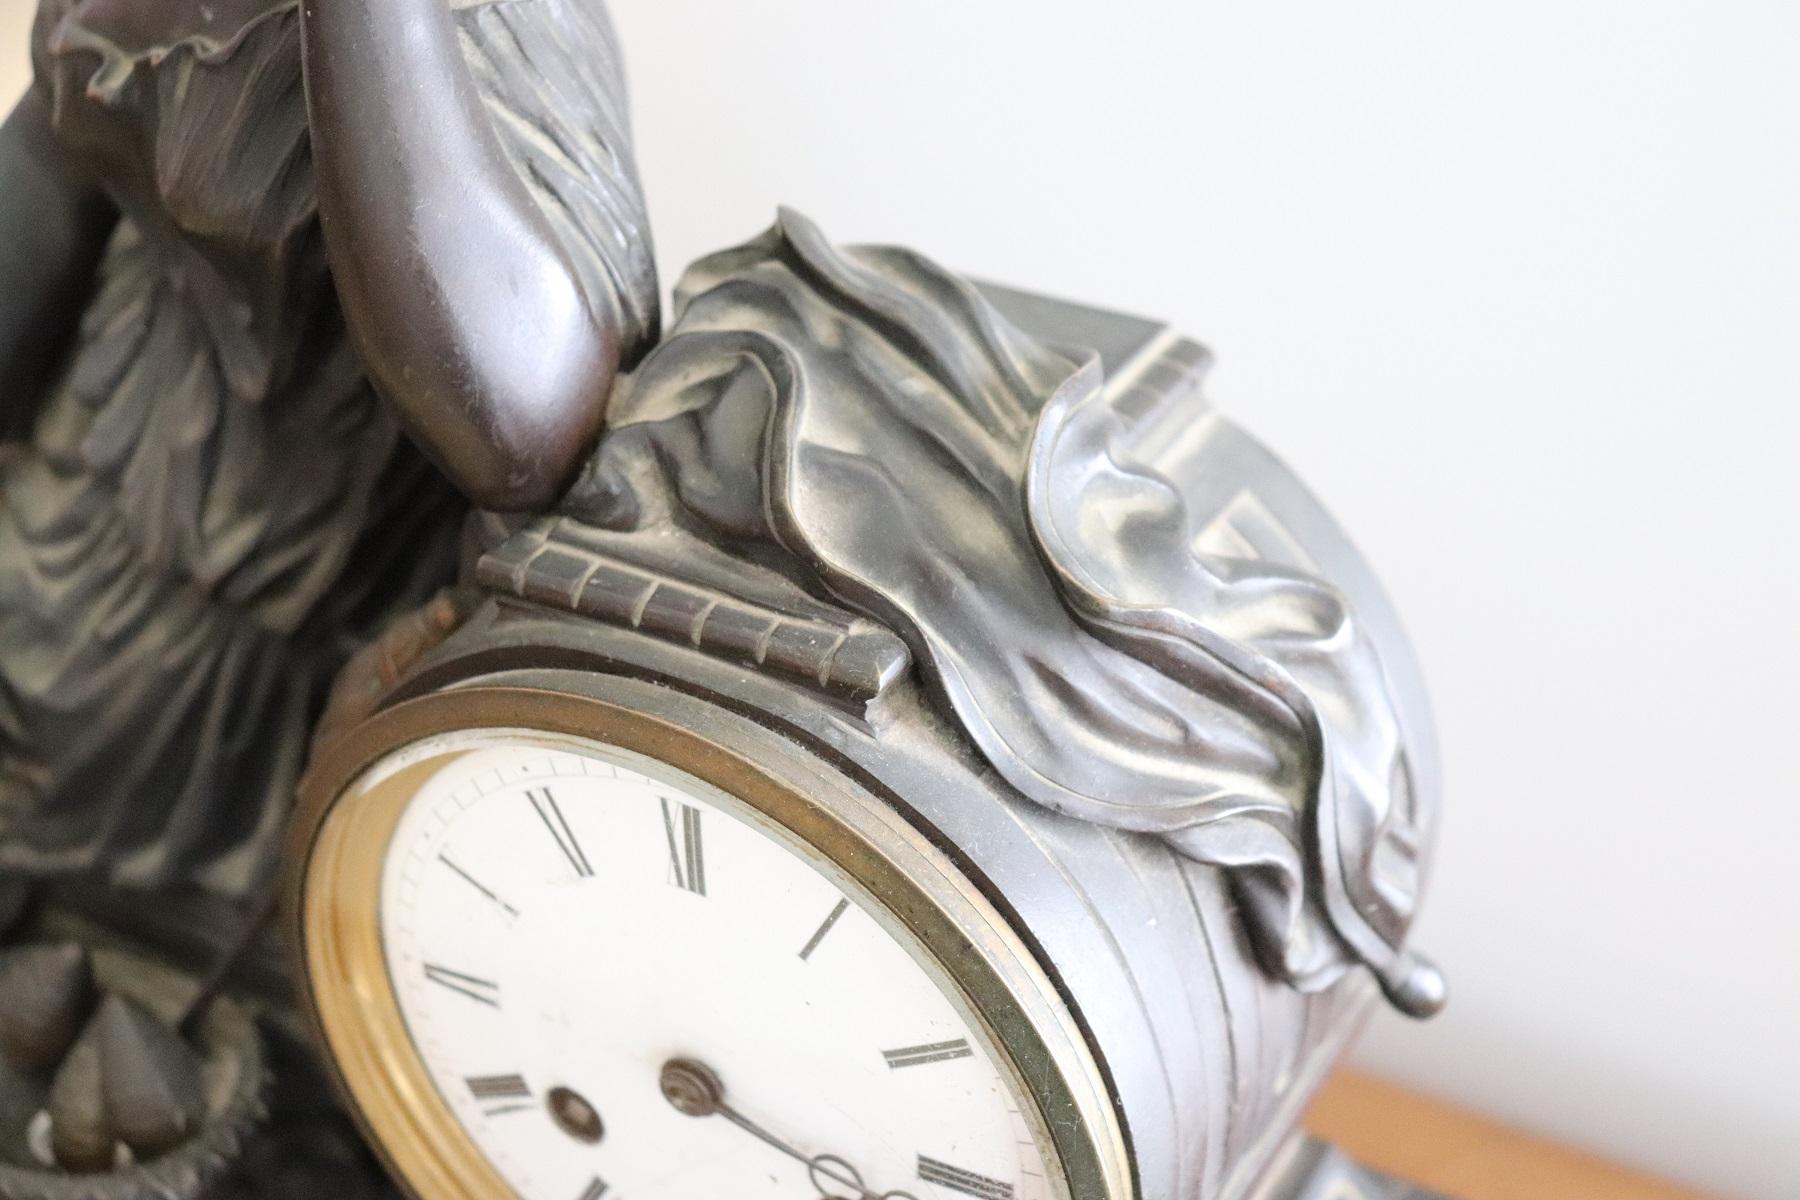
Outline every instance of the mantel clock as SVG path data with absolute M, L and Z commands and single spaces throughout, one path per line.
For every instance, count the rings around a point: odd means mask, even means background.
M 1442 999 L 1436 973 L 1401 948 L 1436 803 L 1434 747 L 1417 671 L 1388 603 L 1345 538 L 1290 472 L 1200 398 L 1205 352 L 1160 324 L 962 281 L 910 253 L 836 248 L 787 213 L 770 234 L 690 270 L 670 334 L 616 390 L 599 452 L 555 512 L 487 523 L 437 632 L 355 676 L 310 769 L 291 856 L 291 919 L 302 987 L 338 1076 L 397 1179 L 424 1200 L 751 1200 L 1232 1200 L 1295 1194 L 1324 1169 L 1293 1132 L 1299 1110 L 1378 995 L 1421 1014 Z
M 1389 603 L 1348 540 L 1291 473 L 1201 397 L 1207 353 L 1166 325 L 964 280 L 908 249 L 836 246 L 798 214 L 688 269 L 666 327 L 615 34 L 600 0 L 37 0 L 31 89 L 0 126 L 0 865 L 0 1200 L 389 1200 L 394 1181 L 418 1200 L 1306 1200 L 1398 1193 L 1293 1132 L 1307 1098 L 1375 1002 L 1423 1016 L 1443 1003 L 1443 980 L 1407 946 L 1438 807 L 1437 755 L 1417 667 Z M 1076 146 L 1043 175 L 1082 169 Z

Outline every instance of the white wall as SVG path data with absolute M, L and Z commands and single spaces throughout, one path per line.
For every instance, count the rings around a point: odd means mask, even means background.
M 1800 676 L 1800 352 L 1800 9 L 1777 1 L 1202 5 L 1183 0 L 846 3 L 841 0 L 614 0 L 636 83 L 639 138 L 665 269 L 758 230 L 779 201 L 801 206 L 838 238 L 905 241 L 987 277 L 1174 318 L 1219 352 L 1214 398 L 1286 453 L 1356 531 L 1409 618 L 1436 691 L 1453 789 L 1436 884 L 1418 940 L 1446 964 L 1456 990 L 1449 1013 L 1426 1027 L 1379 1022 L 1360 1054 L 1374 1068 L 1617 1157 L 1746 1198 L 1800 1195 L 1800 734 L 1791 728 Z
M 8 100 L 20 90 L 28 77 L 25 38 L 29 30 L 30 19 L 35 7 L 31 0 L 0 0 L 0 96 Z

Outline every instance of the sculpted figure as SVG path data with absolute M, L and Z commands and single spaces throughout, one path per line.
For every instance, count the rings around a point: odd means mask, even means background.
M 560 493 L 597 433 L 611 381 L 656 335 L 656 290 L 613 33 L 597 0 L 293 0 L 42 0 L 32 38 L 36 83 L 0 132 L 0 754 L 0 875 L 83 873 L 134 887 L 193 881 L 226 896 L 245 894 L 268 862 L 328 683 L 346 657 L 392 614 L 416 605 L 450 578 L 464 503 L 502 511 L 542 506 Z
M 1091 1175 L 1128 1179 L 1106 1094 L 1133 1118 L 1143 1196 L 1246 1195 L 1374 990 L 1421 1017 L 1444 1003 L 1444 980 L 1407 946 L 1436 800 L 1428 717 L 1397 621 L 1348 544 L 1290 476 L 1201 402 L 1204 350 L 1154 323 L 971 284 L 908 250 L 836 247 L 799 215 L 687 272 L 659 346 L 658 297 L 613 34 L 598 0 L 39 0 L 32 89 L 0 130 L 0 943 L 23 924 L 47 943 L 0 953 L 0 1200 L 55 1200 L 69 1173 L 109 1180 L 100 1200 L 386 1195 L 290 1029 L 245 1017 L 231 984 L 283 1014 L 348 958 L 296 975 L 258 961 L 261 905 L 310 748 L 346 757 L 482 670 L 536 680 L 503 700 L 509 727 L 526 694 L 584 704 L 570 664 L 677 697 L 721 730 L 810 773 L 893 803 L 855 813 L 918 818 L 905 844 L 949 884 L 956 851 L 988 874 L 944 902 L 948 962 L 1004 932 L 1030 988 L 994 973 L 995 1029 L 1063 1038 L 1079 1027 L 1059 1005 L 1086 996 L 1071 1063 L 1108 1055 Z M 341 927 L 333 888 L 368 897 L 301 820 L 293 940 Z M 641 1099 L 686 1117 L 724 1115 L 722 1085 L 674 1059 Z M 676 890 L 704 897 L 700 823 L 660 800 Z M 1014 1189 L 907 1147 L 898 1162 L 928 1184 L 1009 1197 Z M 497 983 L 429 964 L 413 981 L 499 1011 Z M 537 810 L 578 885 L 594 876 L 569 824 Z M 1081 1112 L 1038 1043 L 1047 1116 Z M 541 1111 L 583 1147 L 594 1137 L 555 1087 Z M 21 905 L 18 882 L 74 878 L 42 904 Z M 355 808 L 360 761 L 318 798 Z M 438 852 L 434 859 L 514 918 L 521 912 Z M 136 952 L 92 930 L 157 924 Z M 914 1047 L 930 1062 L 971 1056 L 963 1039 Z M 357 991 L 337 1031 L 374 1026 L 363 998 Z M 839 1159 L 771 1143 L 812 1170 Z M 459 1073 L 457 1087 L 523 1086 Z

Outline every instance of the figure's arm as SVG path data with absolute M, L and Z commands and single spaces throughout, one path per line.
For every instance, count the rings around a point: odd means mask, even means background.
M 0 439 L 18 432 L 33 415 L 27 406 L 39 395 L 75 329 L 100 256 L 118 214 L 101 190 L 72 167 L 53 140 L 46 103 L 36 89 L 29 91 L 0 128 Z
M 413 436 L 473 502 L 492 509 L 519 510 L 545 506 L 559 496 L 601 427 L 605 399 L 619 363 L 621 334 L 592 311 L 566 253 L 503 153 L 460 52 L 455 21 L 446 0 L 304 0 L 304 52 L 309 111 L 323 225 L 336 283 L 353 337 L 379 392 L 396 408 Z

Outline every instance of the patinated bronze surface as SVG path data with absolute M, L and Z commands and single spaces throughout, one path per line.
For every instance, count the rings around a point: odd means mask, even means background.
M 1436 972 L 1400 950 L 1418 888 L 1412 774 L 1378 652 L 1344 593 L 1316 575 L 1254 558 L 1201 552 L 1189 481 L 1168 475 L 1158 459 L 1200 416 L 1191 402 L 1132 410 L 1109 399 L 1098 354 L 1073 357 L 1019 331 L 974 287 L 911 251 L 833 248 L 806 219 L 786 212 L 769 235 L 695 265 L 678 288 L 675 327 L 612 401 L 607 438 L 562 511 L 621 538 L 627 554 L 696 560 L 722 546 L 742 563 L 731 574 L 836 600 L 908 644 L 941 704 L 1012 787 L 1038 803 L 1088 822 L 1160 836 L 1186 857 L 1230 871 L 1267 964 L 1304 991 L 1331 985 L 1351 962 L 1369 965 L 1398 1007 L 1425 1016 L 1443 999 Z
M 266 865 L 327 681 L 369 632 L 449 579 L 463 497 L 492 509 L 531 507 L 556 496 L 596 432 L 613 372 L 655 336 L 657 297 L 612 33 L 597 2 L 350 2 L 217 4 L 44 0 L 33 33 L 36 85 L 6 125 L 0 210 L 8 285 L 0 297 L 0 419 L 11 435 L 0 492 L 0 867 L 29 874 L 94 873 L 137 886 L 193 883 L 239 895 Z
M 309 745 L 355 744 L 377 710 L 512 670 L 541 694 L 566 673 L 704 723 L 738 723 L 873 788 L 1019 912 L 1053 914 L 1008 934 L 1073 999 L 1133 1145 L 1137 1190 L 1153 1200 L 1245 1197 L 1274 1170 L 1295 1195 L 1380 1186 L 1314 1150 L 1280 1152 L 1296 1111 L 1375 993 L 1418 1016 L 1443 1002 L 1442 979 L 1406 947 L 1437 795 L 1429 717 L 1397 622 L 1349 544 L 1290 476 L 1199 399 L 1204 350 L 1159 325 L 970 284 L 907 250 L 837 248 L 798 215 L 688 272 L 670 337 L 658 343 L 658 297 L 613 34 L 596 0 L 42 0 L 32 45 L 37 81 L 0 133 L 0 891 L 0 1199 L 386 1195 L 389 1188 L 325 1091 L 259 919 Z M 260 1000 L 256 1024 L 218 990 Z
M 1256 1196 L 1270 1177 L 1311 1194 L 1383 1195 L 1327 1158 L 1285 1155 L 1282 1138 L 1368 1007 L 1371 966 L 1395 1001 L 1418 1013 L 1441 998 L 1434 974 L 1402 949 L 1439 800 L 1429 706 L 1393 607 L 1336 525 L 1278 461 L 1203 398 L 1207 353 L 1163 324 L 965 281 L 908 250 L 832 246 L 805 219 L 786 213 L 765 236 L 699 263 L 681 280 L 670 335 L 616 391 L 599 454 L 557 511 L 515 527 L 478 561 L 477 581 L 497 595 L 385 698 L 396 719 L 431 701 L 472 703 L 489 688 L 570 690 L 572 677 L 688 698 L 683 724 L 723 737 L 727 712 L 749 713 L 900 805 L 1019 911 L 1099 1049 L 1135 1150 L 1140 1195 L 1157 1200 Z M 1090 602 L 1064 593 L 1064 578 L 1136 605 L 1141 640 L 1113 642 Z M 1089 781 L 1088 803 L 1056 795 L 1057 778 Z M 1373 888 L 1389 906 L 1358 917 L 1352 896 Z M 1289 768 L 1266 773 L 1234 747 L 1257 748 Z M 353 753 L 324 750 L 337 771 Z
M 614 373 L 655 338 L 658 300 L 613 33 L 598 0 L 312 2 L 261 0 L 42 0 L 31 38 L 36 83 L 0 131 L 0 784 L 0 905 L 9 924 L 30 880 L 53 888 L 20 938 L 29 946 L 68 896 L 114 890 L 100 905 L 129 927 L 173 931 L 198 973 L 265 886 L 311 731 L 336 670 L 376 631 L 453 579 L 459 526 L 469 502 L 500 511 L 542 505 L 561 491 L 595 436 Z M 296 1174 L 279 1149 L 256 1153 L 261 1191 L 373 1188 L 366 1158 L 322 1151 L 316 1136 Z M 62 1195 L 28 1146 L 8 1142 L 0 1196 Z M 59 1126 L 66 1166 L 90 1167 L 133 1139 L 98 1126 L 84 1157 L 72 1099 Z M 49 1081 L 77 1051 L 39 1035 L 20 1070 Z M 23 948 L 7 968 L 20 988 L 47 972 L 45 953 Z M 65 998 L 56 1020 L 100 1021 L 79 998 Z M 189 1171 L 168 1194 L 194 1194 L 203 1181 Z M 181 908 L 191 891 L 213 892 L 222 902 Z M 143 1194 L 144 1181 L 121 1180 L 109 1194 Z

